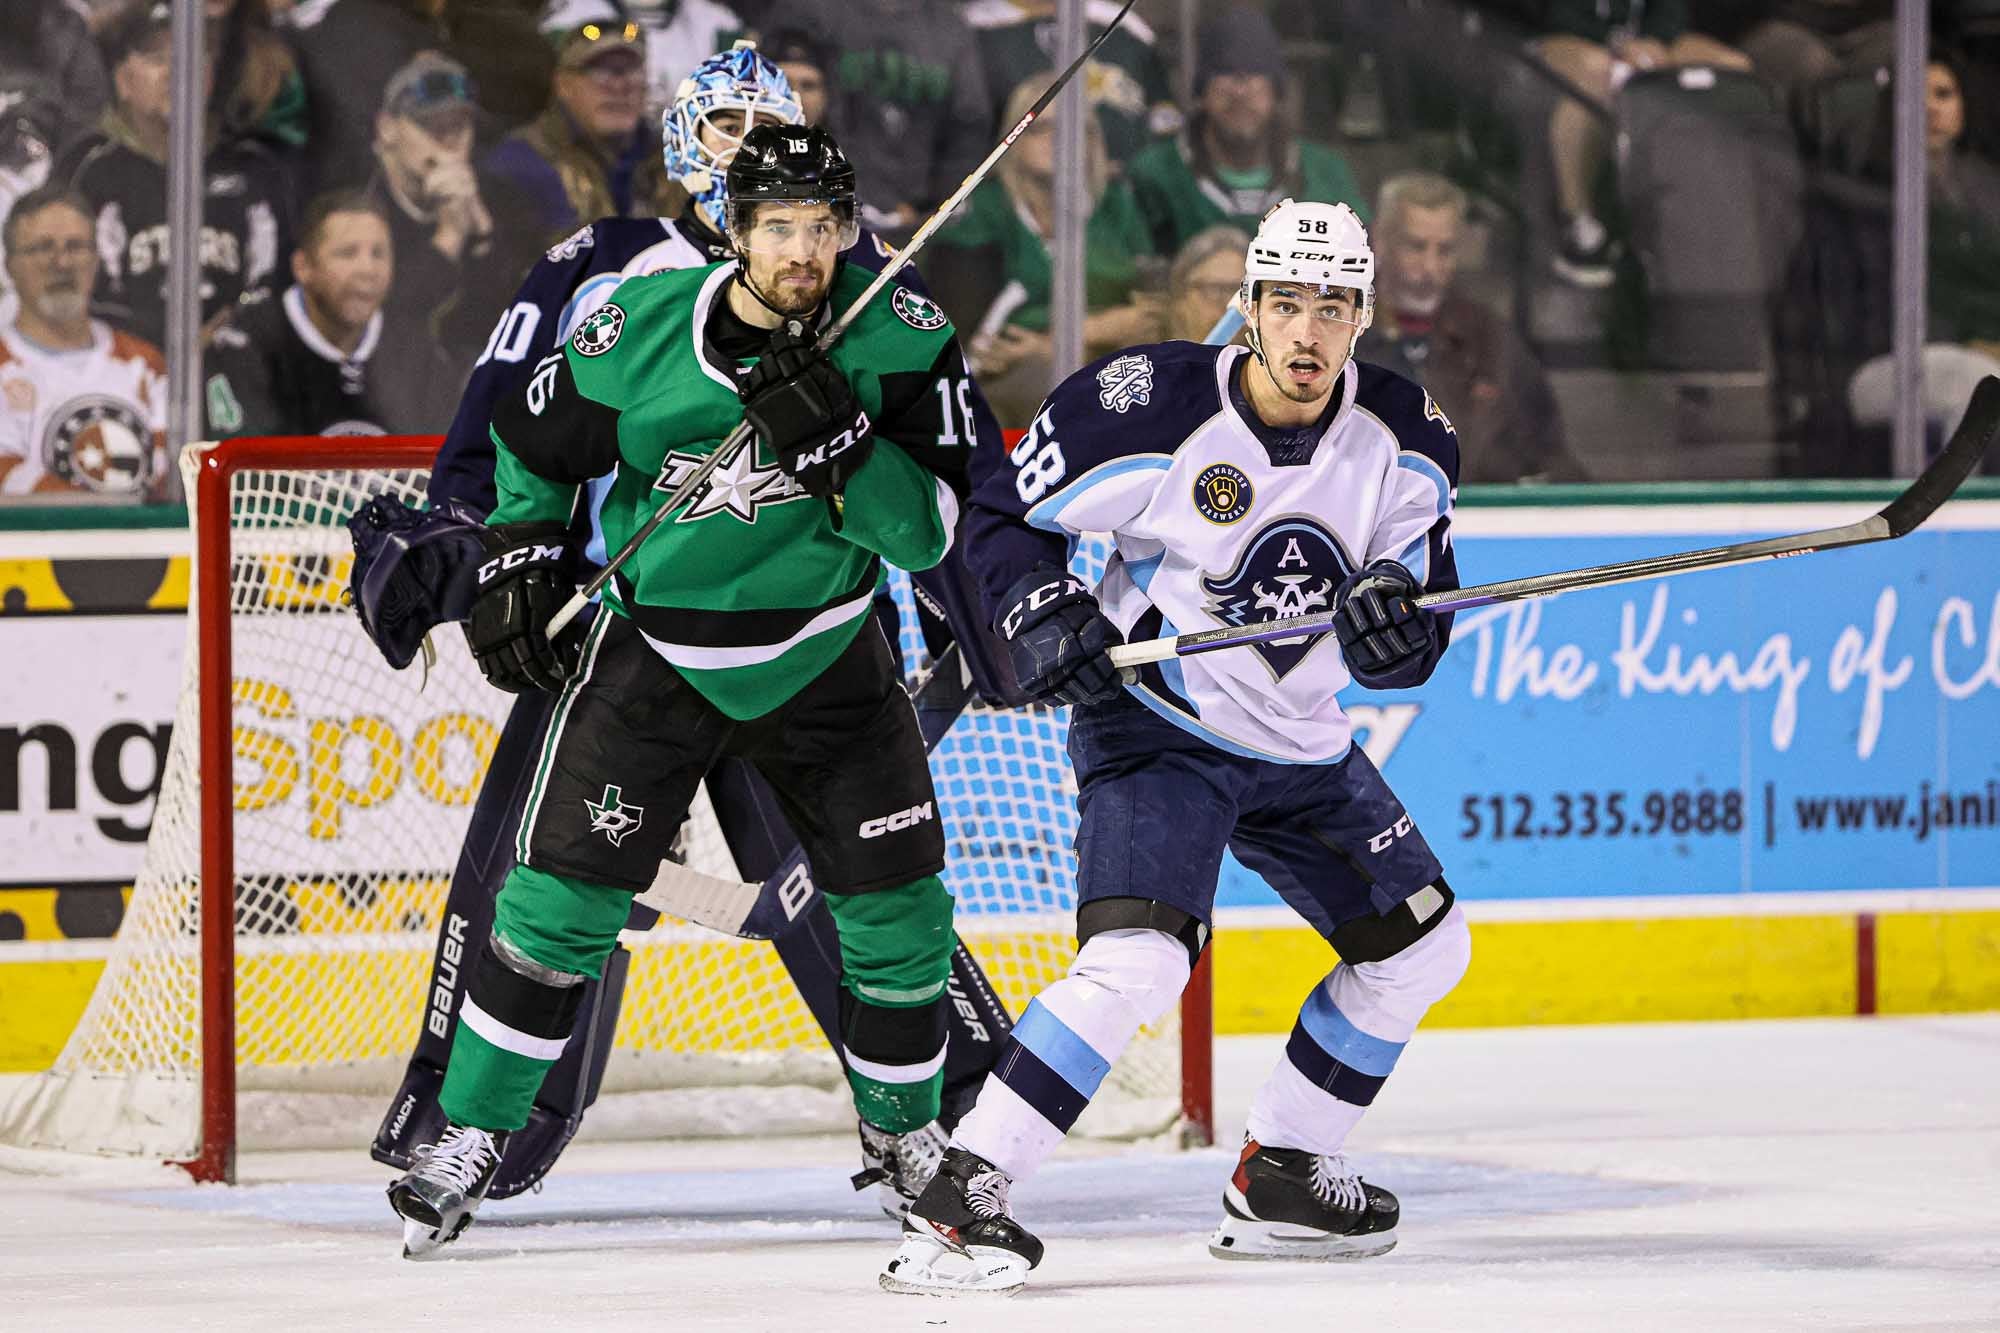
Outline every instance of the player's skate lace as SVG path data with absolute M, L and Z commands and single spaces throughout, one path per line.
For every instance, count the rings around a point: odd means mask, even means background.
M 1366 1198 L 1362 1183 L 1357 1173 L 1351 1168 L 1342 1154 L 1316 1154 L 1313 1158 L 1310 1181 L 1312 1191 L 1321 1202 L 1358 1212 L 1366 1208 Z
M 970 1177 L 965 1186 L 965 1203 L 972 1212 L 984 1218 L 999 1218 L 1007 1215 L 1009 1178 L 997 1170 L 989 1170 Z
M 448 1183 L 463 1194 L 471 1194 L 493 1154 L 493 1143 L 490 1135 L 484 1130 L 460 1126 L 450 1126 L 419 1167 L 420 1173 L 426 1177 Z

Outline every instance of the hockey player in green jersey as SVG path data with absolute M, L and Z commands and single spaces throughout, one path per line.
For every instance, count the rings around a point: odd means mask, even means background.
M 494 412 L 497 493 L 467 637 L 484 673 L 500 689 L 560 691 L 490 936 L 474 967 L 440 1100 L 451 1125 L 389 1190 L 411 1257 L 426 1255 L 464 1230 L 485 1194 L 508 1133 L 525 1123 L 535 1091 L 570 1034 L 583 981 L 598 974 L 637 893 L 648 888 L 708 768 L 725 754 L 749 759 L 774 789 L 837 923 L 843 967 L 841 1045 L 864 1136 L 906 1200 L 922 1190 L 944 1146 L 938 1116 L 953 905 L 941 879 L 943 839 L 917 719 L 870 607 L 882 559 L 912 571 L 935 565 L 952 542 L 970 451 L 970 389 L 955 332 L 935 304 L 898 286 L 870 305 L 826 355 L 813 349 L 818 330 L 855 301 L 869 277 L 837 260 L 855 238 L 854 173 L 830 135 L 816 128 L 774 124 L 750 132 L 727 173 L 732 262 L 629 279 Z M 746 418 L 759 438 L 707 481 L 618 571 L 588 629 L 550 642 L 542 629 L 575 585 L 565 528 L 585 483 L 611 473 L 600 517 L 613 550 Z

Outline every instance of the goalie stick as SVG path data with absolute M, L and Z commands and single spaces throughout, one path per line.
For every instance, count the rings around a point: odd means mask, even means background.
M 815 351 L 824 354 L 964 202 L 1023 133 L 1041 115 L 1122 22 L 1138 0 L 1128 0 L 1083 51 L 1053 82 L 947 199 L 934 211 L 848 308 L 818 338 Z M 682 481 L 596 574 L 552 616 L 543 633 L 553 642 L 671 513 L 688 503 L 706 484 L 709 477 L 755 439 L 755 432 L 747 420 L 739 423 L 716 449 Z
M 2000 377 L 1987 376 L 1975 390 L 1957 432 L 1923 473 L 1881 511 L 1859 522 L 1792 536 L 1776 537 L 1425 594 L 1413 599 L 1419 607 L 1446 612 L 1796 556 L 1897 539 L 1916 529 L 1950 498 L 1983 458 L 2000 430 Z M 1111 661 L 1121 669 L 1177 657 L 1330 631 L 1335 612 L 1327 611 L 1121 645 L 1110 650 Z

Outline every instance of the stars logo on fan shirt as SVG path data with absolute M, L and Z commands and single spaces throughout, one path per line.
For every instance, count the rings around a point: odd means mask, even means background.
M 154 476 L 153 433 L 132 405 L 117 398 L 92 395 L 65 404 L 55 416 L 45 444 L 45 464 L 50 472 L 93 493 L 113 495 L 135 495 L 146 491 Z
M 591 817 L 590 833 L 604 833 L 614 847 L 619 846 L 624 838 L 641 827 L 643 819 L 643 807 L 625 804 L 622 800 L 622 789 L 617 785 L 606 785 L 601 802 L 584 801 Z
M 1269 525 L 1250 542 L 1235 569 L 1220 578 L 1204 577 L 1200 584 L 1211 599 L 1205 610 L 1224 625 L 1241 626 L 1332 609 L 1333 595 L 1353 567 L 1335 538 L 1320 524 L 1308 518 L 1290 517 Z M 1305 635 L 1251 646 L 1280 681 L 1329 635 Z
M 734 459 L 715 470 L 675 521 L 685 524 L 724 512 L 746 523 L 755 523 L 760 508 L 811 497 L 795 479 L 773 465 L 759 465 L 752 456 L 756 451 L 754 447 L 740 450 Z M 707 454 L 668 453 L 654 489 L 670 494 L 705 461 Z
M 926 298 L 906 288 L 897 287 L 891 302 L 893 311 L 903 322 L 920 331 L 929 331 L 941 328 L 946 324 L 947 318 L 941 308 Z
M 1099 396 L 1101 407 L 1124 415 L 1131 407 L 1149 404 L 1154 381 L 1153 364 L 1145 354 L 1126 354 L 1118 357 L 1106 364 L 1095 376 L 1100 390 Z
M 577 329 L 571 344 L 580 355 L 593 358 L 609 351 L 619 339 L 625 318 L 622 308 L 615 304 L 606 304 L 590 315 Z

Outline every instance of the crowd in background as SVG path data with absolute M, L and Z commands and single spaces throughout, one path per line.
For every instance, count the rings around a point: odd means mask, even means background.
M 1888 187 L 1890 0 L 1205 0 L 1184 32 L 1181 4 L 1142 4 L 1096 55 L 1086 78 L 1086 356 L 1160 338 L 1219 338 L 1258 219 L 1284 196 L 1350 203 L 1370 224 L 1379 269 L 1376 320 L 1357 353 L 1423 381 L 1455 419 L 1468 483 L 1623 479 L 1642 463 L 1664 477 L 1883 473 L 1891 394 Z M 787 72 L 810 118 L 832 128 L 857 166 L 864 220 L 893 243 L 908 237 L 1046 86 L 1054 70 L 1055 0 L 208 0 L 204 221 L 198 247 L 206 434 L 439 432 L 518 280 L 541 251 L 593 217 L 671 215 L 686 199 L 660 162 L 660 113 L 696 62 L 748 34 Z M 173 499 L 164 447 L 170 7 L 166 0 L 8 0 L 0 49 L 0 497 Z M 2000 172 L 1995 166 L 2000 0 L 1936 0 L 1928 84 L 1931 301 L 1925 414 L 1942 437 L 1980 375 L 2000 372 Z M 1053 377 L 1055 138 L 1051 118 L 1027 133 L 918 262 L 1006 424 L 1025 425 Z M 1086 17 L 1101 26 L 1118 6 L 1091 0 Z

